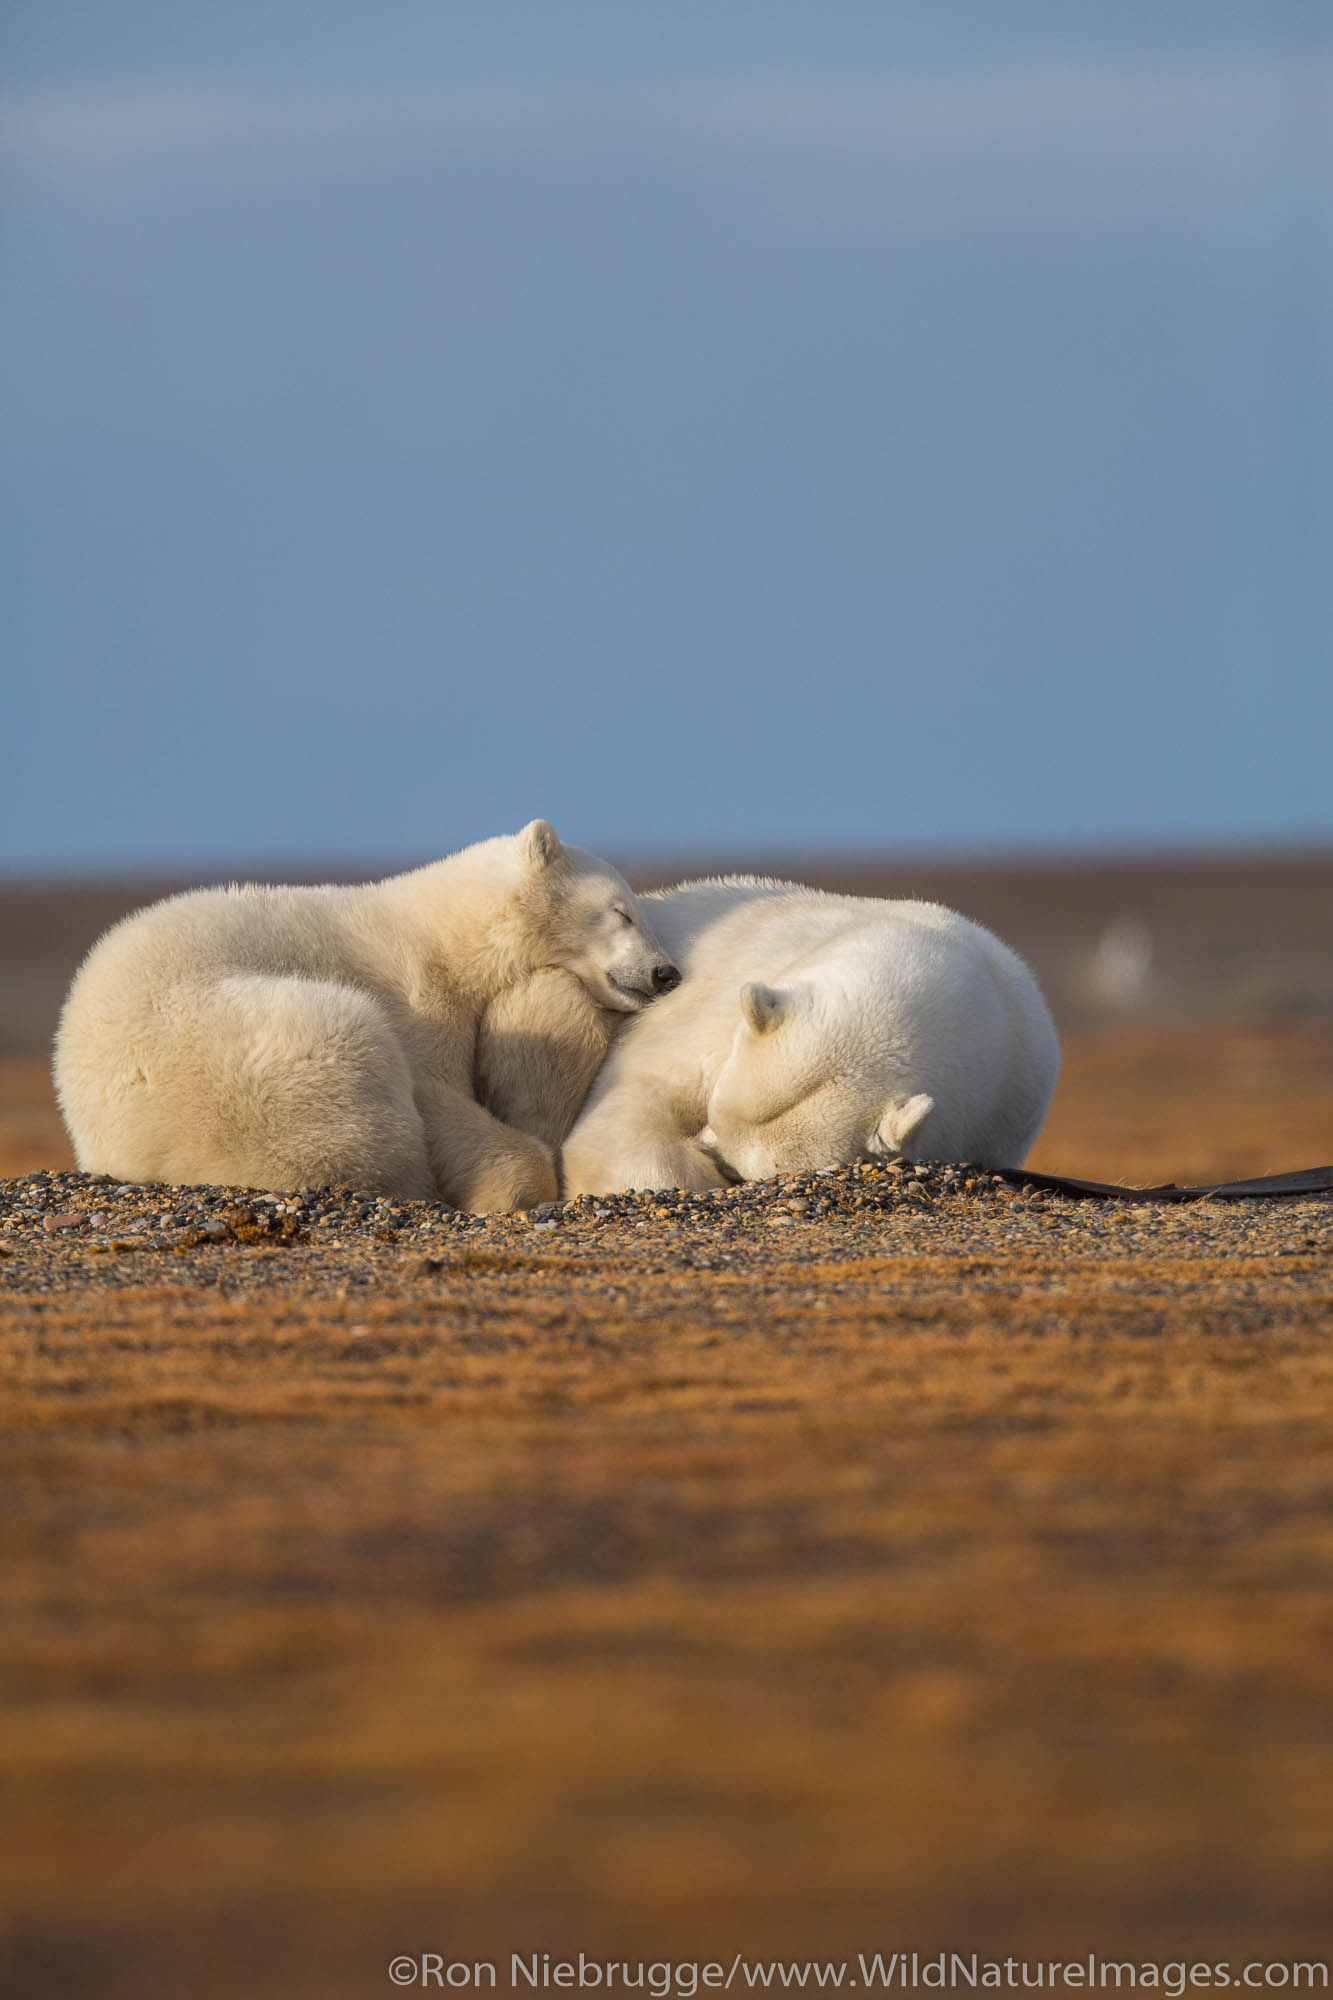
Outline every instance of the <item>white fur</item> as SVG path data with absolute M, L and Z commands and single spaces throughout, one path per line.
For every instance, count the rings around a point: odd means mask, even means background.
M 835 896 L 788 884 L 734 878 L 690 884 L 644 898 L 655 930 L 685 975 L 682 986 L 629 1026 L 613 1049 L 563 1150 L 566 1195 L 648 1187 L 710 1188 L 733 1176 L 747 1179 L 842 1164 L 879 1153 L 1014 1167 L 1022 1161 L 1049 1107 L 1058 1069 L 1058 1043 L 1049 1014 L 1028 968 L 989 932 L 939 905 Z
M 96 945 L 76 977 L 62 1016 L 54 1060 L 58 1094 L 81 1167 L 134 1181 L 198 1182 L 284 1189 L 328 1183 L 485 1209 L 527 1206 L 557 1194 L 553 1146 L 563 1134 L 570 1065 L 550 1060 L 539 1030 L 518 1038 L 504 1033 L 504 997 L 544 979 L 562 999 L 546 1007 L 557 1057 L 569 1045 L 580 1051 L 585 1086 L 618 1024 L 674 975 L 625 882 L 608 864 L 561 843 L 546 821 L 486 842 L 411 873 L 361 887 L 241 887 L 178 895 L 124 920 Z M 476 1064 L 483 1090 L 530 1113 L 534 1129 L 523 1133 L 478 1102 Z

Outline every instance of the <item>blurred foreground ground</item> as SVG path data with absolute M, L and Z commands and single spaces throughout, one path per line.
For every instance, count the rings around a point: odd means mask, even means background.
M 956 1198 L 858 1223 L 787 1208 L 781 1191 L 738 1232 L 652 1205 L 539 1233 L 521 1221 L 494 1223 L 430 1253 L 357 1226 L 330 1241 L 90 1254 L 77 1232 L 30 1230 L 0 1261 L 0 1543 L 6 1586 L 0 1620 L 0 1992 L 131 2000 L 343 2000 L 386 1991 L 396 1953 L 494 1959 L 505 1990 L 511 1953 L 842 1959 L 878 1949 L 1233 1962 L 1333 1958 L 1333 1200 L 1187 1209 Z M 1119 990 L 1075 1002 L 1088 954 L 1068 964 L 1065 1076 L 1033 1165 L 1115 1179 L 1210 1178 L 1324 1163 L 1333 1155 L 1333 1033 L 1313 920 L 1289 948 L 1283 991 L 1218 998 L 1185 1020 L 1157 949 L 1157 1010 Z M 0 1069 L 0 1176 L 69 1162 L 40 1060 Z

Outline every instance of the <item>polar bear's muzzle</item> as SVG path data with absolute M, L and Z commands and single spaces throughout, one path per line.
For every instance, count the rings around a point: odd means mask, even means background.
M 629 982 L 609 973 L 606 977 L 616 990 L 636 1007 L 641 1007 L 675 989 L 681 983 L 682 973 L 669 959 L 662 958 L 652 964 L 643 983 Z

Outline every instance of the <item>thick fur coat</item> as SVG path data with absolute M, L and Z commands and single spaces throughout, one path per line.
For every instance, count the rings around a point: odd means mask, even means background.
M 541 820 L 413 872 L 361 887 L 243 887 L 178 895 L 124 920 L 96 945 L 76 977 L 61 1019 L 54 1063 L 58 1095 L 81 1168 L 135 1181 L 232 1184 L 279 1190 L 329 1183 L 409 1197 L 440 1197 L 466 1209 L 495 1210 L 531 1206 L 558 1193 L 555 1152 L 619 1024 L 678 979 L 628 886 L 609 864 L 562 843 Z M 505 1014 L 511 997 L 545 1017 L 540 1032 L 510 1033 Z
M 1021 1163 L 1050 1105 L 1060 1061 L 1055 1029 L 1032 975 L 1018 957 L 985 929 L 938 905 L 829 895 L 797 885 L 733 878 L 684 885 L 643 899 L 654 930 L 684 974 L 681 987 L 632 1024 L 613 1046 L 563 1152 L 565 1194 L 667 1186 L 704 1190 L 731 1178 L 756 1179 L 886 1154 L 1011 1166 Z

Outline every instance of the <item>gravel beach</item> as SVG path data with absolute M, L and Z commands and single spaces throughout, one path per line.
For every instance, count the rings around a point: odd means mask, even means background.
M 542 1276 L 544 1298 L 589 1272 L 616 1293 L 631 1281 L 720 1272 L 756 1282 L 772 1267 L 834 1266 L 839 1303 L 856 1300 L 859 1264 L 888 1257 L 953 1257 L 970 1316 L 990 1290 L 977 1258 L 1132 1259 L 1156 1262 L 1277 1258 L 1285 1276 L 1308 1261 L 1314 1274 L 1333 1247 L 1333 1197 L 1109 1203 L 1070 1197 L 973 1166 L 889 1162 L 817 1172 L 700 1195 L 673 1191 L 579 1198 L 512 1215 L 481 1217 L 427 1202 L 399 1201 L 326 1188 L 279 1195 L 232 1188 L 138 1186 L 74 1172 L 42 1170 L 0 1184 L 0 1289 L 25 1295 L 133 1288 L 163 1279 L 231 1296 L 267 1295 L 290 1284 L 313 1297 L 340 1296 L 350 1288 L 373 1296 L 403 1283 L 478 1275 Z
M 0 1347 L 4 1368 L 0 1761 L 13 1840 L 0 1881 L 0 1986 L 17 1994 L 352 1996 L 380 1990 L 397 1953 L 495 1962 L 507 1990 L 511 1953 L 838 1957 L 878 1948 L 1154 1958 L 1327 1958 L 1333 1752 L 1327 1662 L 1333 1647 L 1333 1198 L 1118 1204 L 1027 1193 L 968 1170 L 876 1166 L 695 1196 L 626 1196 L 491 1220 L 324 1190 L 281 1199 L 238 1190 L 141 1188 L 45 1169 L 0 1183 Z

